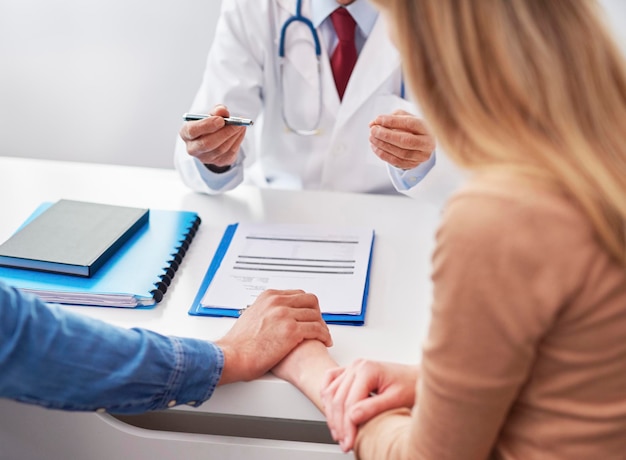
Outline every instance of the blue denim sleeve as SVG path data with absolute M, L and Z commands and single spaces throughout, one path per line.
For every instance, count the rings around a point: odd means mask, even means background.
M 105 410 L 112 413 L 136 413 L 167 408 L 178 404 L 199 405 L 211 396 L 221 376 L 224 360 L 221 349 L 210 342 L 188 338 L 166 337 L 148 330 L 120 328 L 95 319 L 69 312 L 57 306 L 46 305 L 37 298 L 0 284 L 0 397 L 36 404 L 50 408 L 79 411 Z

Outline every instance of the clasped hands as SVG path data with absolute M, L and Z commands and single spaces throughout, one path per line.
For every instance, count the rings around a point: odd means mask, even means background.
M 226 334 L 214 343 L 222 350 L 224 358 L 223 371 L 218 385 L 241 381 L 249 381 L 260 377 L 266 373 L 301 343 L 306 340 L 317 343 L 324 349 L 328 346 L 332 346 L 332 339 L 327 326 L 322 318 L 317 296 L 300 290 L 266 290 L 260 294 L 252 305 L 248 306 Z
M 333 344 L 328 327 L 322 318 L 317 296 L 300 290 L 266 290 L 259 295 L 253 304 L 246 308 L 230 330 L 215 344 L 221 348 L 224 356 L 224 365 L 219 385 L 240 381 L 249 381 L 260 377 L 270 370 L 277 376 L 294 384 L 324 412 L 331 434 L 345 452 L 353 448 L 359 426 L 382 412 L 399 407 L 412 407 L 415 402 L 418 373 L 417 366 L 359 360 L 341 369 L 329 355 L 327 348 Z

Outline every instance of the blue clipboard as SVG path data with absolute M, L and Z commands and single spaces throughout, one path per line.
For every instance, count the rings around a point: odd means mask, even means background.
M 238 317 L 240 314 L 240 310 L 225 308 L 204 307 L 201 303 L 205 293 L 216 274 L 223 260 L 237 229 L 238 224 L 234 223 L 227 227 L 207 271 L 191 307 L 188 313 L 193 316 Z M 362 306 L 359 314 L 341 314 L 323 313 L 322 317 L 328 324 L 332 324 L 356 326 L 361 326 L 365 324 L 365 317 L 366 313 L 369 288 L 369 282 L 374 241 L 373 236 L 364 288 Z

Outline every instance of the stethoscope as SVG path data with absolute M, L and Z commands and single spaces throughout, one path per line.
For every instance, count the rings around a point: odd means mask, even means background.
M 302 15 L 302 0 L 297 0 L 296 7 L 296 13 L 285 21 L 281 29 L 279 40 L 278 54 L 279 58 L 279 82 L 281 90 L 281 114 L 286 127 L 290 131 L 303 136 L 317 135 L 320 131 L 319 127 L 321 123 L 322 109 L 322 87 L 321 46 L 318 34 L 311 20 Z M 294 127 L 289 121 L 285 109 L 284 79 L 283 77 L 284 71 L 285 49 L 286 33 L 289 26 L 298 22 L 304 24 L 309 30 L 313 38 L 317 63 L 318 83 L 318 108 L 317 119 L 312 127 L 302 129 Z
M 319 36 L 311 20 L 302 15 L 302 0 L 297 0 L 295 14 L 286 20 L 281 29 L 278 48 L 279 66 L 279 82 L 281 89 L 281 114 L 286 127 L 290 131 L 303 136 L 310 136 L 319 134 L 322 114 L 322 75 L 321 56 L 322 54 Z M 291 25 L 298 22 L 304 24 L 309 30 L 313 39 L 317 63 L 318 83 L 318 112 L 316 121 L 311 128 L 295 128 L 289 121 L 285 111 L 284 77 L 285 45 L 287 29 Z M 404 81 L 402 78 L 400 93 L 401 98 L 405 99 L 405 92 Z

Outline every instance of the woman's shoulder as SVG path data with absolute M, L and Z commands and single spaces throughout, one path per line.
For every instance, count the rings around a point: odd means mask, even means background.
M 438 236 L 440 241 L 462 245 L 472 245 L 494 253 L 496 257 L 504 253 L 518 257 L 534 257 L 536 261 L 563 257 L 574 248 L 588 248 L 593 251 L 599 250 L 591 223 L 563 190 L 553 184 L 510 173 L 491 172 L 477 174 L 470 178 L 451 198 L 445 206 Z M 578 251 L 581 257 L 586 251 Z
M 483 281 L 490 286 L 494 283 L 509 288 L 512 292 L 520 283 L 537 288 L 533 295 L 543 298 L 541 305 L 549 305 L 544 314 L 554 313 L 562 304 L 561 300 L 568 297 L 584 283 L 590 266 L 594 260 L 605 260 L 607 256 L 598 242 L 590 222 L 567 195 L 556 187 L 523 178 L 496 174 L 472 177 L 447 203 L 437 235 L 437 242 L 434 258 L 434 266 L 441 271 L 461 269 L 490 273 Z
M 581 231 L 590 230 L 590 226 L 585 216 L 563 189 L 552 183 L 513 173 L 495 171 L 475 174 L 453 195 L 447 204 L 444 213 L 452 218 L 478 224 L 482 223 L 506 227 L 517 224 L 522 224 L 526 227 L 560 222 L 565 225 L 576 223 Z

